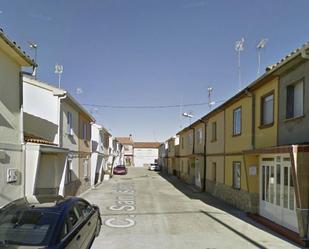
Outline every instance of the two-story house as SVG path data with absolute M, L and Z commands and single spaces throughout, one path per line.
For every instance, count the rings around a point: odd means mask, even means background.
M 24 73 L 22 82 L 23 94 L 23 120 L 25 147 L 25 156 L 24 154 L 26 172 L 25 175 L 25 195 L 42 194 L 59 194 L 60 189 L 60 184 L 67 159 L 68 150 L 62 147 L 59 142 L 60 118 L 60 104 L 61 98 L 66 92 L 38 80 Z
M 193 184 L 195 183 L 195 158 L 193 153 L 194 143 L 194 129 L 189 126 L 185 128 L 176 134 L 177 135 L 179 136 L 179 161 L 180 173 L 179 177 L 188 183 Z
M 134 166 L 134 157 L 133 142 L 132 135 L 128 136 L 130 137 L 116 137 L 117 141 L 121 144 L 123 145 L 124 149 L 124 164 L 127 166 Z
M 168 162 L 167 164 L 168 158 L 168 143 L 167 141 L 165 142 L 160 144 L 159 149 L 159 154 L 158 163 L 161 167 L 163 172 L 168 172 L 168 167 L 167 169 Z
M 25 193 L 24 183 L 25 185 L 25 173 L 23 151 L 24 138 L 23 135 L 22 110 L 23 103 L 21 81 L 20 75 L 22 67 L 36 67 L 36 63 L 32 60 L 14 43 L 7 38 L 2 29 L 0 31 L 0 139 L 0 187 L 1 191 L 0 200 L 0 206 L 1 206 L 13 200 L 23 196 Z
M 92 123 L 94 124 L 91 124 L 91 173 L 91 186 L 94 187 L 102 181 L 102 175 L 104 171 L 106 168 L 106 158 L 104 154 L 106 155 L 106 145 L 104 148 L 104 141 L 106 141 L 103 136 L 107 134 L 104 131 L 104 127 L 100 125 L 96 124 Z
M 205 188 L 206 160 L 206 123 L 203 119 L 199 119 L 190 126 L 193 129 L 194 133 L 194 137 L 193 152 L 195 163 L 195 178 L 194 183 L 199 189 Z
M 158 142 L 134 142 L 133 146 L 134 150 L 134 163 L 135 167 L 139 167 L 148 166 L 153 163 L 157 163 L 158 161 L 159 153 L 159 149 L 160 143 Z
M 79 179 L 81 185 L 79 186 L 78 193 L 82 193 L 83 192 L 91 187 L 91 181 L 90 183 L 91 175 L 91 125 L 95 120 L 90 113 L 85 110 L 84 108 L 80 108 L 79 111 L 79 122 L 78 120 L 79 128 L 79 134 L 78 138 L 79 150 L 79 169 L 78 173 Z

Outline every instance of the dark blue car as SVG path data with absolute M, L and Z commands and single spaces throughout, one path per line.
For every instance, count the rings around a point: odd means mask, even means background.
M 54 249 L 63 248 L 90 248 L 95 237 L 99 235 L 102 222 L 101 223 L 100 211 L 98 207 L 90 204 L 82 198 L 74 197 L 65 198 L 61 196 L 28 196 L 12 202 L 0 209 L 0 247 L 9 248 L 50 248 Z

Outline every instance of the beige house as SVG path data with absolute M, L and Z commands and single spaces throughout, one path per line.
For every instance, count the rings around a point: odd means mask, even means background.
M 21 67 L 35 67 L 36 65 L 17 45 L 9 40 L 5 35 L 1 29 L 0 32 L 0 139 L 0 187 L 1 191 L 0 196 L 0 206 L 5 204 L 24 195 L 25 193 L 25 178 L 23 150 L 24 145 L 22 116 L 22 97 L 20 73 L 21 73 Z
M 194 142 L 194 129 L 189 126 L 185 128 L 181 131 L 176 134 L 179 135 L 179 163 L 180 171 L 179 169 L 180 174 L 179 177 L 188 183 L 193 184 L 194 184 L 195 180 L 195 159 L 193 154 Z

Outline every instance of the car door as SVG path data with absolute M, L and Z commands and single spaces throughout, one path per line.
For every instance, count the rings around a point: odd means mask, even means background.
M 95 212 L 92 206 L 87 202 L 83 200 L 79 200 L 77 203 L 79 209 L 82 214 L 84 221 L 83 221 L 85 225 L 85 244 L 89 245 L 94 236 L 98 219 L 98 217 Z
M 72 244 L 75 244 L 76 248 L 82 249 L 86 249 L 87 247 L 87 228 L 83 222 L 83 216 L 78 207 L 76 203 L 69 209 L 68 213 L 68 217 L 69 223 L 71 229 L 71 233 L 75 235 L 73 236 L 72 240 L 73 240 Z

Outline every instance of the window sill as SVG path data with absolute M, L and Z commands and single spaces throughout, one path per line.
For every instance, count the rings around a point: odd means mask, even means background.
M 274 122 L 267 124 L 262 124 L 257 128 L 261 129 L 264 129 L 269 128 L 273 126 L 274 126 Z
M 241 136 L 241 133 L 237 134 L 233 134 L 232 137 L 237 137 Z
M 300 116 L 295 117 L 291 118 L 288 118 L 284 120 L 284 122 L 288 122 L 300 120 L 304 118 L 305 116 L 306 115 L 302 115 Z

